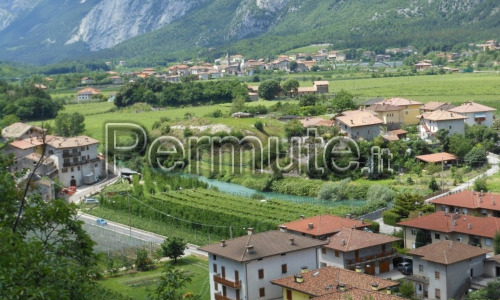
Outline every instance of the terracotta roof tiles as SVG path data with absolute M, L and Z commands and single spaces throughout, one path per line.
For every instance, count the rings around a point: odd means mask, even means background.
M 376 233 L 366 232 L 362 230 L 357 230 L 350 228 L 344 228 L 330 237 L 330 241 L 325 247 L 337 250 L 344 252 L 348 252 L 394 242 L 402 239 L 394 237 Z
M 478 247 L 472 246 L 458 242 L 452 241 L 442 241 L 440 242 L 431 244 L 411 250 L 408 254 L 419 256 L 424 260 L 436 263 L 447 265 L 454 264 L 454 263 L 469 259 L 474 258 L 478 256 L 482 256 L 486 257 L 486 254 L 490 252 L 490 250 L 484 249 Z
M 500 194 L 474 192 L 470 190 L 465 190 L 460 192 L 447 195 L 430 201 L 430 203 L 437 204 L 459 207 L 470 209 L 484 209 L 496 211 L 500 211 Z
M 349 219 L 331 215 L 321 215 L 302 219 L 280 225 L 280 227 L 285 227 L 289 231 L 293 231 L 308 234 L 314 237 L 320 236 L 331 235 L 338 232 L 344 228 L 353 228 L 355 224 L 358 229 L 370 226 L 371 225 L 367 223 L 363 223 L 359 220 Z
M 461 113 L 487 112 L 490 111 L 496 111 L 496 109 L 480 104 L 471 101 L 449 110 L 452 112 Z

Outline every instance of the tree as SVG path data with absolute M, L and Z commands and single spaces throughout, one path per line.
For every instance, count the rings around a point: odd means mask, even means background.
M 426 245 L 427 245 L 427 237 L 425 232 L 426 231 L 418 229 L 417 232 L 415 240 L 415 247 L 417 248 L 422 247 Z
M 412 283 L 405 279 L 405 280 L 402 281 L 399 287 L 399 295 L 402 297 L 410 299 L 413 298 L 415 291 Z
M 166 264 L 162 275 L 156 285 L 156 289 L 154 294 L 149 294 L 148 297 L 150 299 L 155 299 L 162 300 L 166 299 L 171 300 L 180 300 L 185 298 L 183 296 L 180 292 L 180 290 L 192 281 L 192 277 L 188 272 L 173 268 L 171 265 Z M 195 296 L 194 299 L 198 299 Z
M 281 87 L 278 81 L 274 80 L 266 80 L 260 84 L 258 91 L 259 97 L 260 97 L 266 100 L 271 100 L 275 98 L 281 91 Z
M 164 256 L 174 260 L 174 263 L 177 263 L 177 259 L 183 255 L 186 247 L 186 243 L 184 242 L 182 238 L 174 237 L 173 237 L 166 239 L 161 245 L 161 246 L 163 250 L 163 254 Z
M 231 113 L 241 112 L 244 110 L 245 106 L 245 98 L 238 96 L 233 101 L 231 107 Z
M 313 106 L 318 102 L 319 98 L 317 95 L 313 94 L 308 94 L 301 96 L 299 100 L 299 105 L 300 107 Z
M 447 147 L 448 149 L 445 148 L 444 150 L 449 152 L 461 158 L 464 158 L 467 153 L 473 148 L 474 144 L 472 140 L 464 137 L 463 135 L 456 133 L 451 135 L 450 135 L 446 138 L 447 142 L 446 141 Z
M 500 231 L 497 231 L 495 234 L 493 241 L 494 254 L 496 255 L 500 254 Z
M 35 298 L 56 299 L 93 299 L 92 295 L 98 287 L 96 281 L 99 277 L 97 266 L 97 257 L 93 250 L 94 243 L 82 227 L 82 221 L 77 220 L 77 207 L 61 199 L 45 202 L 34 187 L 31 174 L 25 181 L 23 174 L 13 174 L 8 172 L 8 167 L 12 165 L 13 159 L 0 154 L 0 192 L 2 196 L 0 203 L 0 267 L 0 276 L 2 284 L 0 291 L 0 298 L 5 299 Z
M 437 192 L 440 188 L 436 181 L 435 177 L 433 176 L 432 175 L 431 181 L 429 183 L 429 189 L 430 189 L 435 192 L 436 190 Z
M 425 203 L 422 195 L 419 194 L 414 191 L 409 190 L 405 190 L 397 194 L 394 201 L 394 206 L 393 211 L 397 213 L 403 217 L 408 217 L 409 213 L 417 210 L 423 207 Z
M 289 79 L 287 79 L 283 84 L 283 90 L 285 93 L 286 94 L 294 95 L 298 93 L 298 89 L 300 85 L 299 81 L 295 79 L 291 78 Z
M 342 89 L 342 90 L 337 93 L 333 101 L 333 107 L 335 110 L 340 112 L 343 111 L 355 109 L 357 107 L 354 101 L 354 96 L 350 93 Z
M 290 71 L 295 72 L 298 66 L 298 65 L 297 61 L 293 60 L 289 63 L 289 67 Z
M 64 113 L 60 114 L 56 117 L 55 122 L 55 128 L 56 134 L 65 137 L 77 136 L 85 131 L 85 119 L 83 115 L 77 112 L 72 113 L 74 114 Z
M 259 120 L 255 122 L 254 127 L 255 128 L 260 131 L 263 132 L 264 130 L 264 126 L 262 122 L 262 121 Z
M 337 201 L 347 200 L 348 196 L 349 188 L 351 180 L 350 178 L 346 178 L 336 183 L 329 183 L 322 185 L 320 189 L 318 194 L 318 198 L 326 200 Z
M 496 299 L 500 299 L 500 280 L 494 280 L 496 281 L 491 281 L 487 284 L 486 288 L 475 291 L 472 292 L 468 294 L 467 299 L 468 300 L 477 300 L 492 299 L 492 300 Z
M 485 176 L 478 178 L 474 181 L 474 185 L 473 186 L 474 190 L 479 191 L 488 191 L 487 182 L 487 177 L 483 177 Z
M 466 154 L 464 159 L 467 165 L 471 167 L 476 168 L 483 166 L 487 161 L 487 157 L 485 149 L 483 148 L 481 144 L 479 144 L 475 146 Z
M 381 202 L 387 203 L 391 202 L 394 198 L 394 191 L 390 188 L 388 186 L 375 184 L 369 187 L 367 193 L 367 201 L 374 202 L 383 201 Z
M 297 120 L 292 120 L 285 125 L 285 134 L 287 138 L 290 138 L 296 136 L 301 136 L 304 134 L 305 130 L 305 129 L 301 122 Z
M 136 255 L 135 266 L 137 270 L 141 271 L 145 271 L 150 270 L 153 266 L 152 262 L 148 256 L 148 251 L 142 248 L 140 248 L 136 250 Z

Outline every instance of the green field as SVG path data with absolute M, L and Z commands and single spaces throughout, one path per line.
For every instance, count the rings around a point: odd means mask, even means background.
M 500 75 L 495 73 L 457 73 L 453 74 L 440 75 L 376 78 L 353 80 L 335 80 L 330 83 L 330 91 L 334 93 L 342 89 L 349 91 L 362 98 L 385 97 L 383 98 L 396 97 L 402 97 L 407 98 L 425 103 L 431 101 L 449 102 L 457 104 L 473 100 L 500 109 Z
M 99 282 L 102 286 L 113 291 L 135 299 L 146 299 L 147 295 L 152 292 L 155 288 L 157 280 L 160 278 L 163 268 L 159 267 L 158 269 L 146 272 L 125 275 L 116 277 L 107 278 Z M 189 285 L 182 289 L 182 293 L 192 292 L 196 295 L 200 295 L 202 300 L 210 299 L 210 290 L 208 274 L 208 265 L 206 260 L 205 260 L 190 256 L 178 260 L 176 267 L 186 271 L 193 275 L 192 281 Z
M 309 54 L 313 53 L 317 53 L 317 51 L 321 49 L 325 49 L 329 46 L 323 45 L 308 45 L 310 46 L 306 46 L 293 49 L 286 52 L 286 54 L 290 54 L 305 53 Z

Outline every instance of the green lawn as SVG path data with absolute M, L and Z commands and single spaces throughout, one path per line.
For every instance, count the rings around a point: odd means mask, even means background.
M 101 285 L 111 290 L 136 299 L 145 299 L 147 295 L 155 289 L 155 285 L 158 279 L 160 278 L 163 268 L 159 267 L 158 269 L 151 271 L 125 275 L 111 278 L 106 278 L 100 282 Z M 175 267 L 185 270 L 194 275 L 190 284 L 182 290 L 182 293 L 192 292 L 197 295 L 201 295 L 201 299 L 210 299 L 209 291 L 210 293 L 208 270 L 208 262 L 205 260 L 191 256 L 180 259 Z
M 490 191 L 494 193 L 500 193 L 500 173 L 495 173 L 497 174 L 487 177 L 487 186 Z
M 334 93 L 344 89 L 353 93 L 362 98 L 383 97 L 402 97 L 423 102 L 435 101 L 450 102 L 457 104 L 472 100 L 486 104 L 500 109 L 500 75 L 495 73 L 457 73 L 453 74 L 428 76 L 418 76 L 348 80 L 335 80 L 330 82 L 330 91 Z

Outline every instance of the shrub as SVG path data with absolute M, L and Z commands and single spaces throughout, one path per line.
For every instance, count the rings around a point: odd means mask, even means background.
M 151 261 L 148 256 L 147 250 L 140 248 L 136 250 L 137 259 L 136 257 L 135 263 L 136 269 L 139 271 L 146 271 L 152 269 L 153 265 Z
M 348 199 L 348 195 L 349 189 L 350 178 L 349 178 L 342 180 L 337 183 L 332 183 L 324 184 L 320 189 L 318 196 L 321 199 L 335 201 L 340 201 Z
M 372 201 L 370 202 L 378 201 L 382 201 L 386 203 L 390 202 L 393 200 L 394 196 L 394 191 L 388 187 L 387 186 L 379 185 L 373 185 L 368 188 L 368 189 L 366 193 L 367 197 L 366 196 L 367 201 Z
M 395 212 L 391 210 L 386 210 L 388 211 L 384 211 L 383 214 L 382 213 L 384 223 L 388 225 L 394 226 L 401 220 L 401 216 Z
M 484 192 L 488 191 L 487 182 L 487 181 L 486 177 L 480 177 L 482 178 L 477 178 L 474 182 L 474 186 L 473 184 L 474 190 L 479 191 L 484 191 Z
M 380 224 L 378 222 L 369 220 L 365 220 L 365 222 L 371 224 L 369 225 L 371 226 L 367 227 L 375 233 L 379 233 L 380 228 Z
M 262 122 L 263 121 L 258 120 L 260 121 L 256 121 L 254 125 L 254 127 L 258 130 L 262 132 L 264 130 L 264 126 Z

